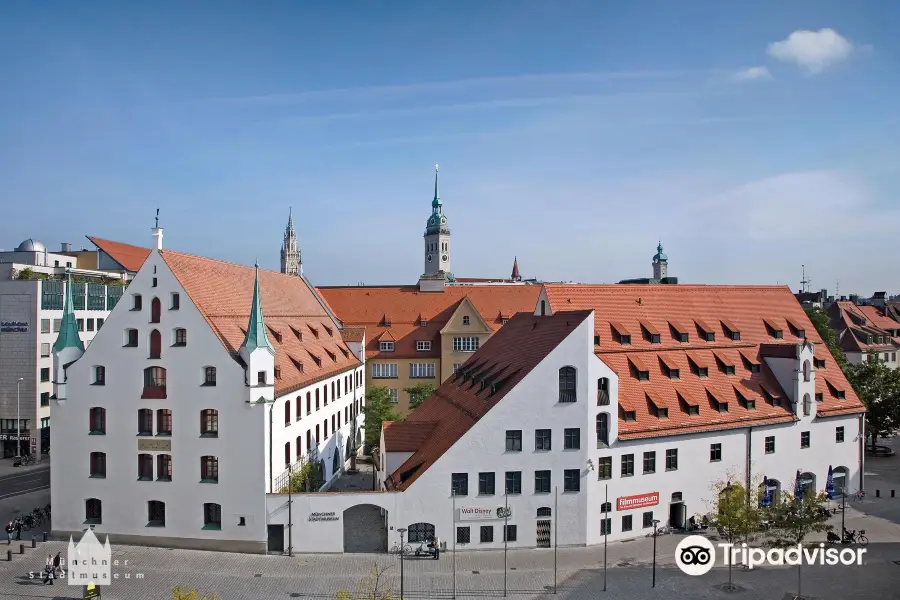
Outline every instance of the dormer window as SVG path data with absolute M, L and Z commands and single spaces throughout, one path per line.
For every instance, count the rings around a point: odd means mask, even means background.
M 681 379 L 680 378 L 680 370 L 678 369 L 670 369 L 666 366 L 667 374 L 670 379 L 677 380 Z
M 280 367 L 276 366 L 275 368 L 274 366 L 274 376 L 275 380 L 280 380 L 281 378 L 281 371 Z
M 629 335 L 620 335 L 619 340 L 620 344 L 625 345 L 630 345 L 631 343 L 631 336 Z
M 773 338 L 778 339 L 783 339 L 783 330 L 778 324 L 773 321 L 769 319 L 764 319 L 765 324 L 768 332 Z
M 846 398 L 845 391 L 843 390 L 837 390 L 836 392 L 836 396 L 837 398 L 842 400 Z
M 815 398 L 816 402 L 823 402 L 824 400 L 824 395 L 822 392 L 819 392 L 815 393 Z
M 699 416 L 699 407 L 698 403 L 694 401 L 689 397 L 678 391 L 679 404 L 682 411 L 690 416 Z
M 636 411 L 632 410 L 628 410 L 620 405 L 620 415 L 623 421 L 628 422 L 632 422 L 636 421 Z
M 392 341 L 380 341 L 379 344 L 379 351 L 384 352 L 393 352 L 395 348 L 395 343 Z
M 661 338 L 660 334 L 651 334 L 650 337 L 650 342 L 653 344 L 660 344 L 661 342 Z
M 731 321 L 726 320 L 722 320 L 723 330 L 725 336 L 733 341 L 740 341 L 741 337 L 740 331 L 737 328 Z
M 648 381 L 650 377 L 649 368 L 636 356 L 629 356 L 628 359 L 634 374 L 639 381 Z
M 644 338 L 652 344 L 657 344 L 661 343 L 661 337 L 660 333 L 653 325 L 653 324 L 646 320 L 641 320 L 640 323 Z
M 646 370 L 642 370 L 637 372 L 638 380 L 643 381 L 648 381 L 650 377 L 649 373 L 650 372 Z
M 816 369 L 825 368 L 826 366 L 826 362 L 824 359 L 820 359 L 816 358 L 815 360 L 814 358 L 814 365 Z
M 612 328 L 614 338 L 622 345 L 631 345 L 631 337 L 630 333 L 621 323 L 617 322 L 611 322 L 610 324 Z
M 805 339 L 806 338 L 805 334 L 805 330 L 792 320 L 787 320 L 788 325 L 792 334 L 796 337 Z
M 713 409 L 720 413 L 724 413 L 728 412 L 728 402 L 720 400 L 714 396 L 711 392 L 707 391 L 707 394 L 710 400 L 711 405 Z
M 426 327 L 428 322 L 425 319 L 421 319 L 419 323 L 420 327 Z
M 703 378 L 709 377 L 708 376 L 708 368 L 706 367 L 698 367 L 697 369 L 697 373 L 698 377 Z
M 702 339 L 708 342 L 712 342 L 715 341 L 715 333 L 713 329 L 708 325 L 702 321 L 696 320 L 695 323 L 699 334 Z
M 505 324 L 508 323 L 509 319 L 508 318 L 504 318 L 502 319 L 501 320 L 501 324 Z

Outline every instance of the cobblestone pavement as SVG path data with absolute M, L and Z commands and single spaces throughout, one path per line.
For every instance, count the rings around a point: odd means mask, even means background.
M 204 592 L 217 592 L 223 599 L 271 600 L 294 598 L 332 598 L 340 588 L 353 588 L 374 564 L 385 567 L 395 589 L 399 593 L 400 562 L 397 556 L 352 554 L 338 555 L 263 556 L 120 546 L 113 549 L 113 559 L 120 562 L 112 571 L 119 578 L 102 591 L 104 600 L 130 599 L 169 600 L 172 587 L 178 584 Z M 651 588 L 652 539 L 644 538 L 608 545 L 608 594 L 618 600 L 642 599 L 712 599 L 729 597 L 782 600 L 784 594 L 796 590 L 797 571 L 793 568 L 734 569 L 734 582 L 745 589 L 741 594 L 726 594 L 715 586 L 727 581 L 727 570 L 719 568 L 702 577 L 688 577 L 673 566 L 673 551 L 681 536 L 664 536 L 658 539 L 657 588 Z M 900 562 L 900 526 L 875 517 L 869 517 L 850 508 L 847 515 L 847 527 L 868 529 L 872 539 L 864 567 L 803 567 L 804 593 L 819 600 L 899 600 Z M 80 598 L 80 589 L 60 582 L 51 587 L 27 578 L 28 570 L 39 570 L 47 553 L 66 552 L 65 542 L 39 543 L 36 550 L 26 546 L 25 555 L 13 554 L 13 562 L 5 562 L 5 549 L 0 543 L 0 599 L 25 598 Z M 593 548 L 559 548 L 557 555 L 557 598 L 568 600 L 599 599 L 603 594 L 603 549 Z M 552 550 L 509 550 L 506 559 L 506 596 L 518 600 L 552 597 L 554 555 Z M 458 551 L 455 563 L 457 597 L 503 597 L 504 582 L 504 553 L 495 551 Z M 439 561 L 411 558 L 404 561 L 404 598 L 452 598 L 454 561 L 451 553 L 445 553 Z

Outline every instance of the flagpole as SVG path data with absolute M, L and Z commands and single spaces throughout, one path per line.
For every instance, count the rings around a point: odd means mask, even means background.
M 503 533 L 504 543 L 504 584 L 503 597 L 507 597 L 507 574 L 508 560 L 507 555 L 508 545 L 507 541 L 508 535 L 508 517 L 509 513 L 508 508 L 508 491 L 505 489 L 505 495 L 504 529 Z
M 553 593 L 557 594 L 557 569 L 558 561 L 557 557 L 558 543 L 558 486 L 554 486 L 554 524 L 553 528 L 554 536 L 554 582 Z
M 453 505 L 452 525 L 453 545 L 452 549 L 453 553 L 452 557 L 453 579 L 453 589 L 452 598 L 456 599 L 456 524 L 455 526 L 456 520 L 455 495 L 454 493 L 452 507 Z M 436 551 L 440 551 L 437 548 Z
M 609 528 L 607 524 L 608 512 L 608 483 L 605 487 L 604 517 L 603 525 L 604 537 L 604 568 L 603 591 L 607 591 L 607 553 L 608 531 Z

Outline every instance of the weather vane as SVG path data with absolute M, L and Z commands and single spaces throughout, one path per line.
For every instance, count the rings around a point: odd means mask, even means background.
M 156 209 L 155 227 L 158 229 L 159 215 L 159 208 Z

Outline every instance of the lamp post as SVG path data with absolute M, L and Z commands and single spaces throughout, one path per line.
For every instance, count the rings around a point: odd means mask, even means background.
M 20 385 L 24 380 L 24 378 L 18 378 L 16 383 L 17 385 L 17 413 L 16 425 L 17 429 L 16 444 L 16 452 L 15 457 L 16 459 L 20 458 L 21 434 L 20 404 Z
M 653 530 L 653 556 L 652 579 L 652 587 L 655 588 L 656 576 L 656 564 L 657 542 L 657 527 L 660 521 L 656 519 L 652 520 Z
M 399 533 L 401 538 L 400 547 L 400 600 L 403 600 L 404 596 L 404 535 L 407 530 L 406 528 L 400 528 L 397 530 Z
M 293 504 L 292 495 L 292 465 L 288 465 L 288 470 L 288 557 L 293 557 L 292 550 L 292 502 Z

